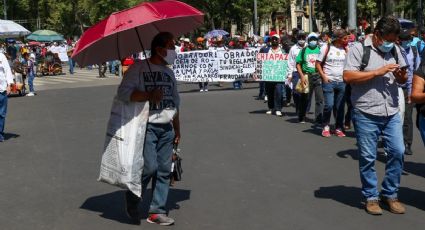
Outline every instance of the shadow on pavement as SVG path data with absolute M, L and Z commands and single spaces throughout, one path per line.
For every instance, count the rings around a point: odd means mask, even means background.
M 269 110 L 263 109 L 262 110 L 258 110 L 249 112 L 251 114 L 257 114 L 268 115 L 265 113 Z
M 413 174 L 417 176 L 424 177 L 425 179 L 425 165 L 424 163 L 410 162 L 406 162 L 405 160 L 404 165 L 404 170 L 409 173 Z
M 330 199 L 341 203 L 352 207 L 362 209 L 363 207 L 362 200 L 363 202 L 361 191 L 361 189 L 356 187 L 352 187 L 340 185 L 339 186 L 321 187 L 313 193 L 316 198 L 326 199 Z
M 400 187 L 398 195 L 401 202 L 407 205 L 420 209 L 425 211 L 425 192 L 409 188 L 404 187 Z
M 114 192 L 88 198 L 79 208 L 95 212 L 99 212 L 101 217 L 112 220 L 122 223 L 134 225 L 135 223 L 128 218 L 125 211 L 125 190 Z M 187 190 L 176 189 L 170 188 L 167 204 L 167 210 L 171 211 L 172 210 L 179 209 L 180 207 L 178 203 L 182 201 L 189 200 L 191 191 Z M 151 189 L 147 189 L 146 195 L 141 203 L 142 207 L 141 210 L 142 218 L 147 218 L 147 214 L 149 207 L 149 202 L 147 202 L 151 200 Z
M 4 139 L 7 140 L 12 139 L 13 137 L 13 139 L 21 137 L 19 136 L 21 135 L 10 133 L 5 133 L 4 135 Z

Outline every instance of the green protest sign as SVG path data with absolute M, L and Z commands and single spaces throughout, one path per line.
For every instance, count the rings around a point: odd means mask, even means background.
M 283 82 L 286 80 L 287 72 L 287 66 L 288 64 L 287 59 L 287 55 L 283 54 L 278 54 L 259 53 L 257 56 L 256 81 L 260 81 Z

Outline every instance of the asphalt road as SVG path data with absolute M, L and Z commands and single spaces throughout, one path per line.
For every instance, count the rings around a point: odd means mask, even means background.
M 385 211 L 384 216 L 370 216 L 363 210 L 354 133 L 348 132 L 350 137 L 325 139 L 309 124 L 296 124 L 293 108 L 284 108 L 286 116 L 282 118 L 265 114 L 266 104 L 253 98 L 257 93 L 256 84 L 246 84 L 247 88 L 239 91 L 214 87 L 207 93 L 198 93 L 195 85 L 180 85 L 182 102 L 181 115 L 182 130 L 183 178 L 170 192 L 168 204 L 171 216 L 177 220 L 172 229 L 303 229 L 422 229 L 425 224 L 425 152 L 416 129 L 413 148 L 414 155 L 406 157 L 405 171 L 400 190 L 400 199 L 407 205 L 407 214 L 395 215 Z M 124 213 L 124 195 L 123 190 L 97 181 L 108 116 L 118 80 L 112 85 L 68 87 L 40 91 L 36 97 L 18 97 L 10 99 L 6 128 L 6 142 L 0 144 L 0 175 L 2 182 L 0 193 L 0 229 L 158 229 L 163 228 L 142 221 L 141 227 L 130 224 Z M 378 173 L 382 179 L 385 159 L 381 154 L 377 165 Z M 145 201 L 140 208 L 146 212 L 149 205 Z

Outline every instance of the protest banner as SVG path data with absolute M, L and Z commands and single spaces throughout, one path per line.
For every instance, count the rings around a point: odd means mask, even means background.
M 276 54 L 262 53 L 258 53 L 256 57 L 257 62 L 256 67 L 256 73 L 255 80 L 258 81 L 284 82 L 286 80 L 288 63 L 287 62 L 287 54 Z
M 187 82 L 232 82 L 236 80 L 243 80 L 252 78 L 256 68 L 256 56 L 258 52 L 258 49 L 242 49 L 238 50 L 220 51 L 213 50 L 199 51 L 195 51 L 179 53 L 173 67 L 174 72 L 177 80 Z
M 237 80 L 243 80 L 252 79 L 255 72 L 256 66 L 256 56 L 259 51 L 258 49 L 237 49 L 239 50 L 218 51 L 218 66 L 219 68 L 218 73 L 219 81 L 224 82 L 233 82 Z
M 178 53 L 177 58 L 173 66 L 173 68 L 177 81 L 192 82 L 210 82 L 217 81 L 218 76 L 218 72 L 217 51 L 192 51 L 190 52 Z

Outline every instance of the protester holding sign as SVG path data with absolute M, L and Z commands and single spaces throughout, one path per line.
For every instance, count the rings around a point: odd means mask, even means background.
M 166 204 L 168 195 L 172 160 L 173 144 L 178 144 L 180 139 L 180 126 L 178 110 L 180 102 L 179 95 L 177 89 L 177 83 L 172 70 L 166 65 L 172 65 L 177 57 L 173 35 L 167 32 L 161 32 L 154 37 L 151 46 L 151 58 L 146 60 L 137 60 L 129 69 L 126 73 L 118 90 L 118 98 L 123 101 L 128 102 L 138 102 L 149 101 L 149 117 L 146 132 L 143 155 L 144 161 L 142 180 L 142 195 L 144 195 L 147 187 L 152 178 L 152 199 L 149 212 L 148 222 L 163 225 L 171 225 L 175 221 L 167 216 Z M 131 192 L 129 190 L 126 194 L 126 208 L 128 214 L 131 218 L 136 220 L 139 218 L 138 207 L 139 198 Z
M 284 82 L 272 82 L 269 81 L 265 82 L 265 89 L 268 99 L 268 111 L 265 113 L 271 115 L 274 111 L 277 116 L 282 116 L 282 100 L 283 94 L 282 96 L 283 86 Z M 260 50 L 260 53 L 266 53 L 274 55 L 275 54 L 283 54 L 283 50 L 279 47 L 279 39 L 280 41 L 279 35 L 276 34 L 271 37 L 271 47 L 265 47 Z
M 345 84 L 342 77 L 343 74 L 344 64 L 346 57 L 346 50 L 348 43 L 348 35 L 346 31 L 342 29 L 338 29 L 333 33 L 334 38 L 333 42 L 326 44 L 321 48 L 320 53 L 316 61 L 316 67 L 322 79 L 323 84 L 322 85 L 325 102 L 323 116 L 323 125 L 322 136 L 327 137 L 331 137 L 330 125 L 329 127 L 332 112 L 336 110 L 335 116 L 336 114 L 335 134 L 339 137 L 344 137 L 345 135 L 343 131 L 344 113 L 345 102 L 344 98 L 345 90 Z
M 309 98 L 311 98 L 314 91 L 316 104 L 315 107 L 315 123 L 322 123 L 323 105 L 323 98 L 322 83 L 320 75 L 317 72 L 315 65 L 316 59 L 320 52 L 318 45 L 318 35 L 314 33 L 310 33 L 307 38 L 308 46 L 302 49 L 296 59 L 297 66 L 297 70 L 300 75 L 300 79 L 301 83 L 304 87 L 308 87 L 310 93 L 301 93 L 299 106 L 298 111 L 298 117 L 300 123 L 305 123 L 305 119 L 307 110 L 309 103 Z

